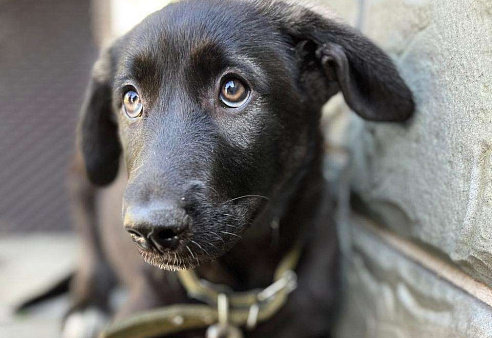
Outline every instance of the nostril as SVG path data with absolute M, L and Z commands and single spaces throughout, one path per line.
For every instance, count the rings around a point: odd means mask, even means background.
M 134 230 L 128 229 L 127 228 L 127 232 L 132 236 L 133 236 L 138 239 L 139 238 L 143 238 L 144 236 L 138 232 Z
M 154 232 L 154 233 L 149 236 L 151 240 L 157 249 L 162 252 L 169 250 L 176 250 L 179 245 L 180 241 L 180 235 L 183 231 L 183 229 L 175 228 L 164 228 Z
M 142 249 L 145 250 L 149 250 L 150 248 L 149 243 L 143 234 L 133 229 L 126 228 L 126 231 L 130 234 L 133 241 L 135 243 Z
M 148 251 L 160 252 L 164 254 L 170 250 L 177 250 L 180 245 L 183 236 L 192 225 L 192 219 L 182 207 L 177 207 L 175 201 L 170 201 L 165 200 L 158 201 L 148 206 L 129 206 L 125 212 L 125 217 L 124 222 L 126 231 L 130 234 L 131 238 L 139 247 Z
M 179 233 L 172 229 L 166 229 L 159 231 L 156 235 L 157 239 L 162 240 L 172 239 L 174 237 L 178 235 L 178 234 Z

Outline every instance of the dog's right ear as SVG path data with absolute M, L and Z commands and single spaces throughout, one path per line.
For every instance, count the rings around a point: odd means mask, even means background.
M 112 53 L 110 48 L 102 53 L 100 57 L 93 67 L 92 74 L 87 90 L 85 100 L 82 107 L 80 119 L 78 127 L 78 145 L 82 152 L 88 177 L 93 184 L 100 185 L 106 185 L 112 182 L 117 175 L 121 150 L 121 146 L 118 137 L 118 128 L 112 110 L 112 91 L 111 87 L 113 68 Z
M 298 58 L 304 69 L 300 72 L 308 75 L 305 86 L 311 90 L 315 87 L 318 97 L 324 94 L 326 99 L 333 94 L 333 84 L 337 85 L 339 91 L 343 94 L 345 101 L 353 111 L 363 118 L 372 121 L 407 121 L 412 115 L 415 108 L 412 93 L 399 74 L 391 59 L 377 46 L 358 31 L 339 21 L 322 16 L 310 9 L 298 5 L 290 4 L 275 0 L 265 7 L 264 11 L 278 27 L 280 31 L 290 38 L 298 53 Z

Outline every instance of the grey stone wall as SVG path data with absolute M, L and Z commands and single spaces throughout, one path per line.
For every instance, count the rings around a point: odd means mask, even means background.
M 374 338 L 428 338 L 461 338 L 472 337 L 483 338 L 492 337 L 492 313 L 490 304 L 486 304 L 462 289 L 443 279 L 441 275 L 423 266 L 403 253 L 396 247 L 391 245 L 383 239 L 381 233 L 369 230 L 364 220 L 352 218 L 349 223 L 352 239 L 351 256 L 345 260 L 346 273 L 344 310 L 338 329 L 338 337 L 355 338 L 369 337 Z M 450 269 L 451 278 L 464 278 L 457 271 Z
M 371 1 L 367 8 L 364 31 L 395 57 L 403 75 L 413 90 L 419 108 L 415 119 L 410 127 L 362 124 L 353 145 L 356 155 L 356 167 L 353 187 L 382 216 L 387 216 L 390 209 L 404 213 L 398 225 L 391 220 L 386 223 L 396 231 L 437 248 L 454 262 L 483 282 L 492 283 L 492 277 L 492 141 L 492 2 L 472 0 L 446 1 L 387 1 Z M 375 154 L 369 160 L 367 154 Z
M 492 337 L 492 235 L 492 0 L 335 0 L 326 2 L 392 56 L 403 77 L 414 92 L 418 109 L 414 120 L 408 125 L 366 123 L 353 115 L 338 114 L 338 125 L 348 124 L 339 120 L 349 119 L 347 133 L 337 133 L 338 137 L 329 138 L 330 143 L 349 150 L 351 174 L 348 185 L 362 200 L 383 231 L 394 234 L 415 247 L 414 256 L 403 255 L 397 246 L 389 248 L 375 233 L 370 234 L 348 212 L 342 213 L 339 222 L 345 255 L 346 299 L 339 333 L 339 337 Z M 433 270 L 426 267 L 425 254 L 429 254 L 443 263 Z M 327 108 L 328 115 L 347 108 L 338 100 Z M 443 279 L 438 267 L 446 267 L 451 272 Z

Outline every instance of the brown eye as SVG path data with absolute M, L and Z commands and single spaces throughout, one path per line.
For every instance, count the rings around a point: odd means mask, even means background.
M 250 94 L 250 90 L 246 84 L 242 81 L 238 79 L 234 78 L 229 78 L 222 83 L 220 94 L 220 99 L 222 103 L 226 106 L 230 108 L 237 108 L 242 106 L 248 99 Z
M 131 118 L 136 118 L 140 116 L 141 116 L 143 109 L 143 105 L 140 98 L 138 94 L 135 90 L 129 90 L 124 94 L 123 101 L 123 109 L 127 116 Z

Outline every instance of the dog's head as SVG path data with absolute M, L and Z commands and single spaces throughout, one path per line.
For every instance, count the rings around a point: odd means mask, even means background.
M 128 172 L 128 183 L 124 199 L 124 223 L 146 260 L 162 268 L 175 269 L 192 267 L 200 262 L 220 256 L 230 249 L 267 204 L 275 204 L 297 173 L 312 160 L 313 147 L 319 140 L 318 122 L 322 105 L 340 90 L 348 105 L 363 118 L 378 121 L 404 121 L 411 115 L 414 107 L 411 94 L 387 56 L 376 46 L 353 29 L 303 8 L 279 2 L 245 2 L 237 0 L 194 0 L 171 5 L 151 15 L 129 33 L 118 40 L 103 54 L 95 65 L 80 123 L 80 141 L 89 177 L 95 184 L 106 185 L 116 177 L 122 152 Z

